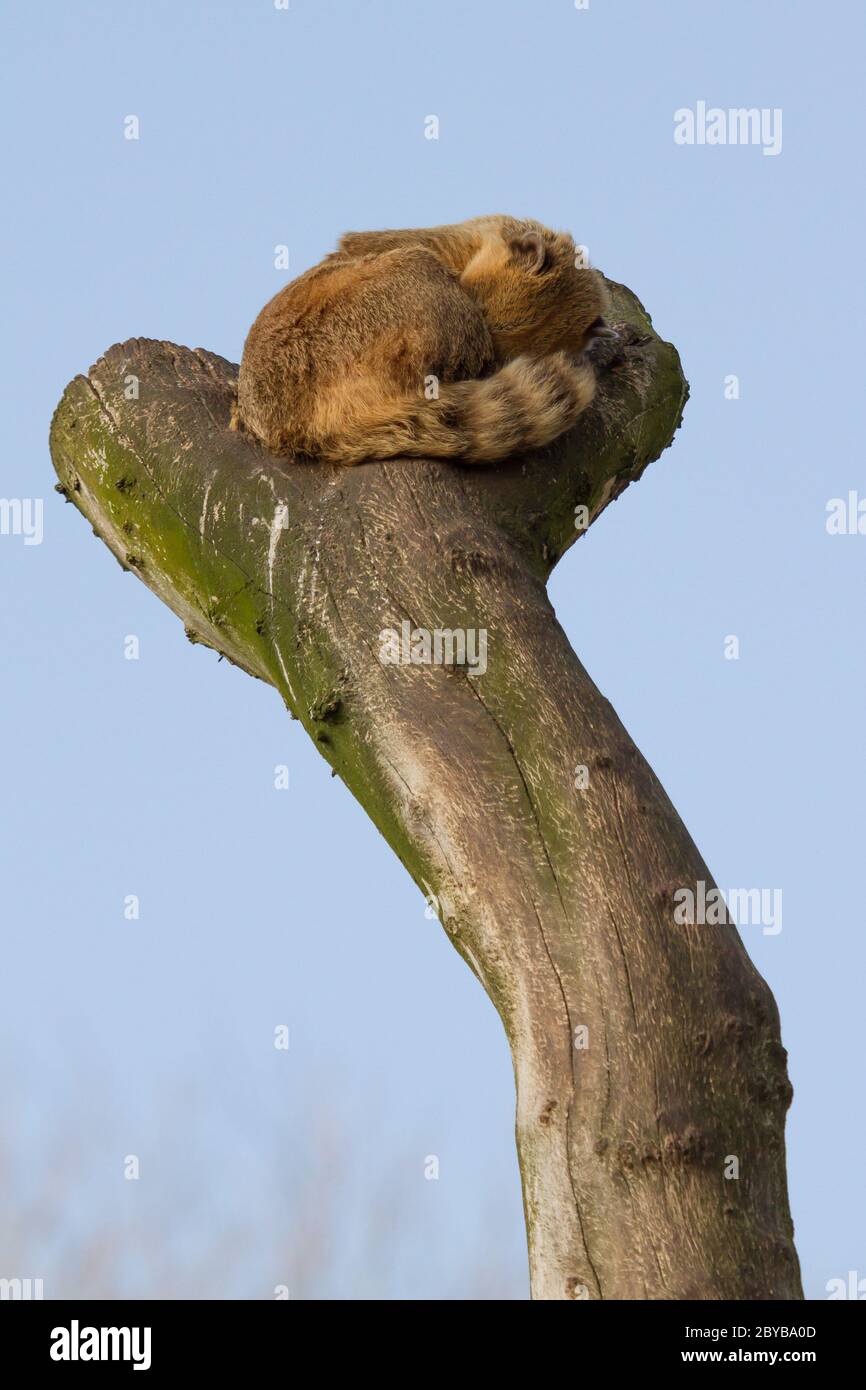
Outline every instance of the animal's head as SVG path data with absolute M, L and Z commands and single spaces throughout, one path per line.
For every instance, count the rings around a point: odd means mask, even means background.
M 580 353 L 597 335 L 609 333 L 603 317 L 608 304 L 603 277 L 586 265 L 570 234 L 551 231 L 538 222 L 500 217 L 475 219 L 468 225 L 483 232 L 482 244 L 461 274 L 461 282 L 482 306 L 500 362 L 528 351 L 535 356 L 558 350 Z

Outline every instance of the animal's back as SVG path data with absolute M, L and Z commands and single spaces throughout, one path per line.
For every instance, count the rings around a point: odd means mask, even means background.
M 423 248 L 406 248 L 354 259 L 337 253 L 286 286 L 261 311 L 250 332 L 241 365 L 238 388 L 238 411 L 243 423 L 275 452 L 315 453 L 321 417 L 332 417 L 334 392 L 368 398 L 377 383 L 382 394 L 423 391 L 424 380 L 432 376 L 444 383 L 481 375 L 494 365 L 493 345 L 482 315 L 455 275 Z M 291 401 L 291 420 L 286 419 L 286 403 Z
M 562 236 L 550 233 L 557 278 L 530 278 L 543 265 L 537 254 L 538 231 L 532 230 L 529 268 L 524 245 L 512 253 L 503 237 L 490 229 L 496 220 L 479 219 L 453 229 L 435 228 L 424 245 L 425 232 L 366 234 L 345 238 L 341 249 L 285 287 L 261 311 L 247 337 L 240 373 L 234 425 L 254 433 L 272 452 L 350 463 L 409 454 L 487 462 L 524 448 L 544 445 L 572 423 L 593 397 L 594 375 L 586 360 L 572 360 L 560 351 L 508 360 L 509 344 L 532 343 L 533 321 L 549 347 L 582 342 L 584 328 L 572 322 L 560 287 L 574 281 L 574 271 L 563 262 Z M 596 305 L 588 282 L 583 282 L 578 316 L 590 317 Z M 550 335 L 551 316 L 563 319 L 563 329 Z

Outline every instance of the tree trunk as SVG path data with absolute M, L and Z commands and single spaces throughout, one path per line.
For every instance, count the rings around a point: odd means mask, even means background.
M 184 620 L 188 634 L 274 686 L 374 821 L 436 910 L 451 940 L 489 993 L 508 1031 L 517 1085 L 517 1125 L 533 1297 L 543 1299 L 781 1299 L 802 1297 L 786 1191 L 783 1122 L 791 1094 L 774 1001 L 732 925 L 676 925 L 673 893 L 713 881 L 659 782 L 569 646 L 546 595 L 545 578 L 576 536 L 575 507 L 585 506 L 591 521 L 671 442 L 687 394 L 676 351 L 657 338 L 642 307 L 624 287 L 611 286 L 621 341 L 603 370 L 598 400 L 570 434 L 545 452 L 481 470 L 424 461 L 376 463 L 350 469 L 282 462 L 226 428 L 237 368 L 209 353 L 138 339 L 117 347 L 69 386 L 53 420 L 51 446 L 60 486 L 114 553 Z M 486 671 L 445 656 L 444 663 L 388 664 L 380 633 L 424 630 L 486 632 Z

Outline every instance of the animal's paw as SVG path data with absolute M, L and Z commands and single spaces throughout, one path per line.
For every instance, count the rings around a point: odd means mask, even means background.
M 601 369 L 608 367 L 621 355 L 624 344 L 621 327 L 609 325 L 604 319 L 600 319 L 590 328 L 587 344 L 584 350 L 585 355 L 594 366 Z

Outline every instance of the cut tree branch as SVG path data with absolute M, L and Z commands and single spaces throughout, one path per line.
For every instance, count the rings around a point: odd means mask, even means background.
M 556 446 L 497 467 L 466 469 L 423 460 L 373 463 L 351 469 L 286 462 L 227 429 L 237 368 L 209 352 L 138 339 L 116 347 L 68 387 L 53 420 L 50 449 L 63 490 L 126 569 L 133 570 L 184 622 L 188 634 L 275 687 L 438 910 L 444 929 L 497 1006 L 511 1045 L 517 1088 L 517 1135 L 535 1299 L 781 1299 L 802 1297 L 786 1190 L 783 1120 L 791 1097 L 775 1004 L 732 925 L 677 925 L 674 892 L 713 880 L 659 782 L 575 656 L 548 600 L 544 581 L 578 534 L 575 508 L 586 507 L 590 522 L 668 446 L 678 425 L 687 390 L 675 349 L 658 338 L 638 301 L 623 287 L 610 285 L 620 342 L 603 368 L 596 403 Z M 470 674 L 466 664 L 384 664 L 379 634 L 414 629 L 487 632 L 487 670 Z

